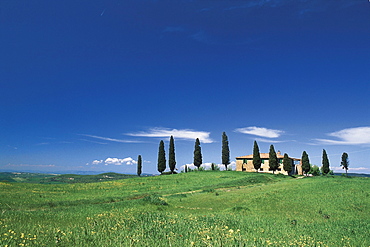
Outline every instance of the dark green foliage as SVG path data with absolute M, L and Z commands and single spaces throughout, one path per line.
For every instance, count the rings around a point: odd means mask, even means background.
M 322 162 L 322 166 L 321 171 L 322 169 L 322 174 L 325 175 L 329 173 L 330 171 L 329 162 L 326 151 L 327 150 L 323 149 Z
M 202 161 L 202 156 L 200 144 L 199 138 L 197 138 L 195 142 L 194 155 L 194 167 L 195 165 L 198 169 L 199 170 L 200 165 L 201 167 Z
M 189 166 L 185 165 L 184 172 L 187 173 L 188 171 L 188 167 Z
M 211 165 L 211 170 L 214 171 L 220 171 L 220 168 L 217 164 L 213 163 Z
M 312 166 L 311 167 L 311 168 L 309 172 L 309 174 L 312 174 L 314 176 L 320 176 L 320 168 L 318 166 L 314 165 Z
M 288 172 L 289 175 L 292 171 L 292 160 L 287 156 L 289 155 L 285 153 L 284 155 L 283 162 L 283 169 Z
M 304 152 L 303 150 L 302 157 L 302 169 L 303 171 L 306 175 L 306 177 L 311 168 L 310 165 L 310 163 L 308 155 L 305 150 Z
M 158 195 L 156 194 L 152 194 L 154 195 L 150 195 L 143 198 L 143 202 L 144 201 L 151 204 L 156 205 L 168 205 L 168 203 L 162 198 Z
M 166 172 L 162 172 L 161 175 L 166 175 L 177 174 L 177 172 L 176 171 L 172 172 L 173 171 L 168 171 Z
M 261 157 L 260 159 L 260 154 L 258 145 L 256 141 L 254 141 L 253 154 L 253 165 L 254 167 L 257 171 L 258 172 L 261 166 L 262 162 Z
M 230 163 L 230 152 L 229 147 L 228 138 L 225 132 L 223 132 L 222 137 L 222 164 L 225 165 L 225 170 L 227 170 L 227 167 Z
M 346 173 L 346 175 L 348 175 L 347 173 L 349 164 L 348 155 L 348 154 L 344 152 L 342 155 L 342 159 L 341 164 L 342 168 L 345 169 Z
M 163 140 L 161 140 L 159 145 L 158 158 L 157 169 L 158 167 L 158 172 L 162 173 L 166 168 L 166 164 L 165 151 L 164 144 Z
M 141 155 L 138 156 L 137 167 L 137 175 L 140 176 L 142 172 L 142 159 Z
M 269 166 L 271 171 L 272 169 L 273 173 L 279 168 L 279 164 L 277 158 L 276 151 L 275 153 L 274 146 L 272 145 L 270 146 L 269 155 Z
M 174 173 L 175 168 L 176 166 L 175 151 L 174 140 L 173 136 L 170 137 L 169 152 L 169 167 L 172 173 Z

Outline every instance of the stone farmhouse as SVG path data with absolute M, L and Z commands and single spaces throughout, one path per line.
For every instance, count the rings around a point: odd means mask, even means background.
M 277 157 L 279 164 L 280 164 L 278 170 L 274 172 L 276 173 L 280 173 L 285 175 L 295 175 L 293 174 L 303 175 L 301 159 L 290 157 L 289 157 L 292 163 L 292 172 L 289 174 L 283 169 L 283 160 L 284 156 L 282 155 L 280 151 L 277 152 Z M 236 158 L 236 171 L 256 172 L 256 170 L 253 165 L 253 154 L 249 155 L 237 157 Z M 261 167 L 258 172 L 272 173 L 273 171 L 270 170 L 269 163 L 269 153 L 260 153 L 260 155 L 262 162 Z

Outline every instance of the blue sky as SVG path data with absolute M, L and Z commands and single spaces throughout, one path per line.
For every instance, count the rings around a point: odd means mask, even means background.
M 370 173 L 370 3 L 366 0 L 247 0 L 243 1 L 185 0 L 111 0 L 51 1 L 1 0 L 0 5 L 0 107 L 0 170 L 59 172 L 64 171 L 112 171 L 135 174 L 137 155 L 143 155 L 143 173 L 155 173 L 159 141 L 164 140 L 168 151 L 169 135 L 175 137 L 177 167 L 192 163 L 195 138 L 200 137 L 204 163 L 221 163 L 221 137 L 223 130 L 228 134 L 232 161 L 238 156 L 251 154 L 254 140 L 258 141 L 261 152 L 267 152 L 272 143 L 278 151 L 300 158 L 304 150 L 308 153 L 312 164 L 321 165 L 322 149 L 327 151 L 332 169 L 339 171 L 341 153 L 348 152 L 350 161 L 350 172 Z

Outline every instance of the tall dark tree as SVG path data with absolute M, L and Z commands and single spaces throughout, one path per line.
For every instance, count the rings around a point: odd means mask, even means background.
M 269 156 L 269 166 L 271 171 L 272 169 L 273 173 L 277 170 L 278 170 L 279 166 L 279 165 L 276 153 L 273 145 L 270 145 Z
M 227 172 L 227 167 L 230 163 L 230 154 L 228 138 L 225 132 L 223 132 L 222 137 L 222 164 L 225 165 L 225 169 Z
M 142 170 L 142 159 L 141 155 L 138 155 L 137 168 L 137 175 L 140 176 L 141 176 Z
M 323 149 L 322 162 L 322 174 L 325 175 L 329 173 L 330 171 L 329 162 L 327 154 L 325 149 Z
M 261 166 L 262 162 L 260 155 L 259 149 L 258 145 L 256 141 L 254 141 L 253 154 L 253 165 L 257 172 L 258 172 Z
M 174 172 L 176 166 L 175 151 L 174 139 L 173 136 L 170 137 L 169 150 L 169 167 L 171 171 L 171 173 L 175 173 Z
M 348 155 L 345 151 L 342 155 L 342 156 L 341 160 L 342 158 L 341 165 L 344 170 L 345 168 L 346 173 L 346 177 L 348 174 L 347 174 L 349 163 Z
M 166 162 L 165 153 L 164 142 L 165 141 L 161 140 L 159 146 L 158 157 L 158 161 L 157 165 L 158 171 L 162 174 L 163 172 L 166 168 Z
M 285 153 L 283 159 L 283 168 L 288 174 L 289 175 L 292 171 L 292 160 L 289 158 L 288 154 Z
M 305 152 L 307 151 L 303 151 L 302 156 L 302 169 L 303 171 L 306 175 L 306 177 L 311 168 L 309 158 L 307 153 Z
M 193 163 L 198 169 L 199 170 L 200 165 L 201 167 L 202 161 L 202 156 L 200 144 L 199 138 L 197 138 L 195 142 L 194 153 L 194 159 Z

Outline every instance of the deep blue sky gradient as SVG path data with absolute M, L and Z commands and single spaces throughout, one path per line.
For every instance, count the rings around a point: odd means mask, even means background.
M 202 143 L 204 162 L 221 163 L 221 135 L 224 130 L 229 136 L 232 161 L 235 157 L 252 153 L 253 140 L 258 139 L 261 152 L 267 152 L 270 144 L 294 157 L 300 157 L 305 149 L 309 155 L 312 163 L 321 166 L 322 148 L 326 148 L 332 167 L 338 167 L 342 152 L 348 152 L 353 171 L 370 173 L 370 132 L 357 127 L 369 128 L 370 112 L 370 3 L 366 0 L 325 1 L 313 0 L 269 0 L 221 1 L 194 0 L 170 1 L 163 0 L 59 1 L 0 0 L 0 7 L 0 116 L 0 170 L 40 170 L 51 171 L 74 170 L 111 170 L 123 172 L 135 172 L 135 165 L 92 164 L 94 160 L 131 157 L 134 161 L 140 153 L 144 160 L 144 172 L 155 173 L 159 140 L 163 139 L 168 143 L 169 137 L 133 136 L 138 133 L 149 133 L 156 128 L 210 132 L 211 143 Z M 192 163 L 194 140 L 175 137 L 178 167 Z M 327 134 L 352 128 L 365 135 L 365 141 L 335 144 L 317 139 L 339 140 Z M 285 131 L 278 138 L 269 138 L 237 132 L 236 128 L 254 127 Z

